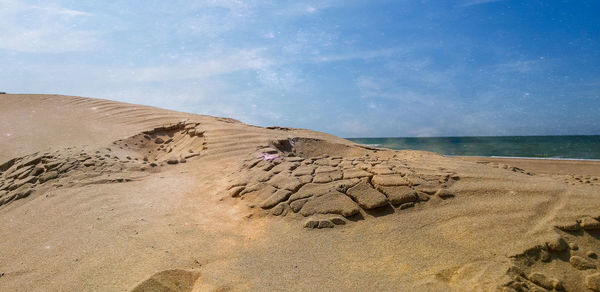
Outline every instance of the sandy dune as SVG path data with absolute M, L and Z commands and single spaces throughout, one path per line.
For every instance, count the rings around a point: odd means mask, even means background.
M 299 129 L 255 127 L 227 118 L 210 117 L 90 98 L 41 95 L 1 95 L 0 100 L 0 283 L 1 291 L 207 291 L 246 290 L 357 291 L 368 290 L 419 291 L 586 291 L 600 291 L 599 254 L 600 250 L 600 163 L 559 161 L 536 162 L 448 157 L 421 151 L 394 151 L 369 148 L 323 133 Z

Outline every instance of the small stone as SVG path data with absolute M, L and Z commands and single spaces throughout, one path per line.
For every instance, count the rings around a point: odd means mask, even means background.
M 319 224 L 319 221 L 314 219 L 307 219 L 304 224 L 304 227 L 307 228 L 317 228 Z
M 578 222 L 573 222 L 571 223 L 566 223 L 557 225 L 556 227 L 564 231 L 577 231 L 581 229 L 581 227 Z
M 331 221 L 327 220 L 321 220 L 320 222 L 319 220 L 318 227 L 319 229 L 324 228 L 333 228 L 335 225 Z
M 446 189 L 440 189 L 434 194 L 437 196 L 441 198 L 442 199 L 446 199 L 454 197 L 454 194 L 449 191 Z
M 401 205 L 400 204 L 400 208 L 401 210 L 413 207 L 415 206 L 415 202 L 408 202 L 410 203 L 405 203 Z
M 154 163 L 150 163 L 151 168 L 152 167 L 156 167 L 157 165 L 157 164 L 153 162 Z
M 37 166 L 31 171 L 30 176 L 37 176 L 44 172 L 45 170 L 43 166 Z
M 551 289 L 561 290 L 562 288 L 562 283 L 558 280 L 557 279 L 548 277 L 541 273 L 536 272 L 529 275 L 528 279 L 534 283 L 546 289 L 553 290 Z
M 344 225 L 346 224 L 346 220 L 341 216 L 334 216 L 330 218 L 330 221 L 336 225 Z
M 586 254 L 586 256 L 591 258 L 595 259 L 597 258 L 597 254 L 596 253 L 592 251 L 588 251 Z
M 417 192 L 417 196 L 419 201 L 428 201 L 430 200 L 429 196 L 425 193 L 421 192 Z
M 283 202 L 279 204 L 271 209 L 270 212 L 271 215 L 278 216 L 282 215 L 285 216 L 290 208 L 290 207 L 287 203 Z
M 575 251 L 578 250 L 578 245 L 574 243 L 570 243 L 569 246 L 570 249 Z
M 565 240 L 561 236 L 557 234 L 552 237 L 546 244 L 548 246 L 549 250 L 554 251 L 560 252 L 565 250 L 569 247 L 568 246 Z
M 572 256 L 569 260 L 572 266 L 579 270 L 595 269 L 596 267 L 597 266 L 593 263 L 584 258 L 577 256 Z
M 586 276 L 585 281 L 586 287 L 593 291 L 600 291 L 600 273 L 596 273 Z
M 161 144 L 165 142 L 164 141 L 162 138 L 158 137 L 157 137 L 154 142 L 157 144 Z
M 173 157 L 172 157 L 167 160 L 167 164 L 178 164 L 179 162 L 179 160 L 177 158 Z
M 297 213 L 304 205 L 308 200 L 308 198 L 304 198 L 306 199 L 302 199 L 296 200 L 290 203 L 290 208 L 291 208 L 293 212 Z
M 508 268 L 506 273 L 509 275 L 516 276 L 522 276 L 524 277 L 525 275 L 521 269 L 521 268 L 518 267 L 514 265 L 513 265 Z
M 544 262 L 549 262 L 551 259 L 550 253 L 547 250 L 543 249 L 542 249 L 540 253 L 540 259 Z

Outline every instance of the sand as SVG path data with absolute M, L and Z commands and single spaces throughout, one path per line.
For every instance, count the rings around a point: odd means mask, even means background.
M 406 291 L 542 291 L 546 290 L 599 291 L 600 215 L 600 162 L 556 161 L 503 160 L 467 157 L 445 157 L 431 152 L 383 150 L 365 147 L 331 135 L 302 129 L 256 127 L 228 118 L 210 117 L 97 99 L 50 95 L 0 95 L 0 273 L 0 291 L 268 291 L 277 290 L 332 291 L 383 290 Z

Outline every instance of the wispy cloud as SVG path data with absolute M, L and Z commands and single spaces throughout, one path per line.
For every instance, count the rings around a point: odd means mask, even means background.
M 359 59 L 364 59 L 364 60 L 382 57 L 389 57 L 403 50 L 400 48 L 385 48 L 387 49 L 371 50 L 363 51 L 347 53 L 343 54 L 323 55 L 319 55 L 311 59 L 315 62 L 332 62 L 352 60 Z
M 495 2 L 506 1 L 504 0 L 469 0 L 471 1 L 466 1 L 460 4 L 459 6 L 463 7 L 467 7 L 477 5 L 486 4 Z
M 46 13 L 52 15 L 62 15 L 71 17 L 82 16 L 90 16 L 93 14 L 92 13 L 81 11 L 66 8 L 55 5 L 41 6 L 32 5 L 28 7 L 30 8 L 28 9 L 35 9 L 40 10 L 44 13 Z
M 0 49 L 22 52 L 45 53 L 57 53 L 87 50 L 98 44 L 98 34 L 94 31 L 77 28 L 81 17 L 91 17 L 92 13 L 70 9 L 56 5 L 29 5 L 21 1 L 11 0 L 1 0 L 0 5 L 0 36 L 1 34 Z
M 545 70 L 551 61 L 541 58 L 540 59 L 528 60 L 519 60 L 507 62 L 495 65 L 495 67 L 499 72 L 510 73 L 516 72 L 517 73 L 524 73 L 536 71 L 540 71 Z
M 165 82 L 186 80 L 201 79 L 246 70 L 263 70 L 272 64 L 268 58 L 262 57 L 260 49 L 247 49 L 226 53 L 222 52 L 218 54 L 214 52 L 205 53 L 204 57 L 198 57 L 191 59 L 187 59 L 171 64 L 158 66 L 144 67 L 121 68 L 113 70 L 108 77 L 115 80 L 128 80 L 138 82 Z

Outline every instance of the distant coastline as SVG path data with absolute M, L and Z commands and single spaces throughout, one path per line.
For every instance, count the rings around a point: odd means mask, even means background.
M 449 156 L 466 156 L 500 158 L 525 159 L 579 160 L 600 160 L 600 135 L 571 135 L 569 136 L 479 136 L 457 137 L 434 137 L 418 138 L 414 137 L 404 138 L 389 137 L 373 138 L 347 138 L 351 141 L 368 146 L 386 148 L 397 150 L 419 150 L 430 151 Z
M 462 155 L 446 155 L 444 156 L 451 157 L 463 157 L 484 158 L 505 159 L 536 160 L 551 160 L 572 161 L 596 161 L 600 162 L 600 159 L 596 159 L 576 158 L 570 158 L 548 157 L 528 157 L 506 156 L 474 156 L 468 155 L 470 156 Z

